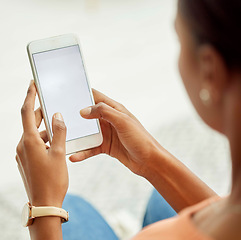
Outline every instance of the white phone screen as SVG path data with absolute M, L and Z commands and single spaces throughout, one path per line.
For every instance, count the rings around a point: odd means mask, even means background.
M 73 46 L 61 48 L 33 54 L 33 58 L 39 81 L 40 87 L 42 94 L 49 124 L 52 134 L 52 117 L 54 113 L 59 112 L 62 114 L 67 128 L 67 134 L 66 141 L 68 141 L 95 134 L 100 132 L 96 119 L 89 120 L 83 119 L 80 115 L 79 111 L 84 108 L 94 104 L 92 101 L 83 63 L 79 47 L 78 45 L 73 45 Z

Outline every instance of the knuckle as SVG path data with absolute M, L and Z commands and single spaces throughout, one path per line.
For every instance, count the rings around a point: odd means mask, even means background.
M 30 85 L 27 91 L 27 95 L 34 94 L 34 91 L 33 84 L 30 84 Z
M 102 102 L 100 102 L 97 106 L 97 110 L 100 112 L 102 112 L 106 111 L 106 104 Z
M 59 131 L 64 132 L 66 131 L 66 127 L 64 123 L 65 122 L 57 121 L 56 120 L 55 126 L 55 130 Z
M 23 151 L 22 142 L 20 141 L 16 148 L 16 152 L 19 157 L 21 155 Z M 17 161 L 17 157 L 16 155 L 16 159 Z
M 29 135 L 25 135 L 23 139 L 23 144 L 24 148 L 26 148 L 34 146 L 39 144 L 38 138 L 37 140 L 36 137 L 34 134 L 27 134 Z
M 26 135 L 23 139 L 23 143 L 24 147 L 27 147 L 32 145 L 32 139 L 30 137 L 26 137 Z
M 114 108 L 118 111 L 123 113 L 127 113 L 128 115 L 129 112 L 125 106 L 121 103 L 117 102 L 115 102 L 115 104 Z
M 30 86 L 27 91 L 27 95 L 31 94 L 32 92 L 32 88 Z
M 19 165 L 18 156 L 19 155 L 16 155 L 15 158 L 16 161 Z
M 22 107 L 21 110 L 21 114 L 24 115 L 25 115 L 28 110 L 30 109 L 28 105 L 28 104 L 25 103 Z
M 21 109 L 21 113 L 23 116 L 26 112 L 26 105 L 23 105 Z
M 52 150 L 55 155 L 65 155 L 65 149 L 64 148 L 59 146 L 55 146 Z
M 99 102 L 101 103 L 97 104 L 97 110 L 101 118 L 104 118 L 106 114 L 106 106 L 103 102 Z
M 22 147 L 21 142 L 17 145 L 16 150 L 16 152 L 19 156 L 22 152 Z
M 126 108 L 123 104 L 119 103 L 118 103 L 120 111 L 121 110 L 126 110 Z
M 102 102 L 101 102 L 97 104 L 97 108 L 101 110 L 105 107 L 105 104 Z

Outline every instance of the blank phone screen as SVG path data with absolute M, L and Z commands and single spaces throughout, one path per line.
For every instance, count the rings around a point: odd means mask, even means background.
M 72 140 L 99 133 L 99 128 L 96 119 L 88 120 L 81 117 L 79 111 L 84 108 L 94 104 L 92 101 L 84 67 L 79 47 L 78 45 L 75 45 L 67 47 L 61 48 L 43 52 L 33 54 L 33 58 L 39 81 L 41 91 L 43 98 L 43 103 L 46 110 L 49 125 L 52 133 L 52 117 L 54 113 L 59 112 L 62 114 L 67 128 L 67 134 L 66 141 Z

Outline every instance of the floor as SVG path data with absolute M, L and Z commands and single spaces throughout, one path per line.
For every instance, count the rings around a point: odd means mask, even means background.
M 92 86 L 125 105 L 131 111 L 136 115 L 150 133 L 167 149 L 182 161 L 204 181 L 218 193 L 223 195 L 228 193 L 230 185 L 229 177 L 230 173 L 228 144 L 225 138 L 214 132 L 204 125 L 194 111 L 190 103 L 180 79 L 177 68 L 178 44 L 173 25 L 176 8 L 176 0 L 126 0 L 122 1 L 94 0 L 51 0 L 21 0 L 0 0 L 0 27 L 2 31 L 0 50 L 0 130 L 2 137 L 0 141 L 2 159 L 0 163 L 0 219 L 1 239 L 5 240 L 9 239 L 16 240 L 29 239 L 27 230 L 21 227 L 20 220 L 21 208 L 27 200 L 14 158 L 16 145 L 22 133 L 20 110 L 26 91 L 27 86 L 32 76 L 26 53 L 26 44 L 32 40 L 72 32 L 79 35 L 90 81 Z M 116 160 L 104 155 L 100 155 L 84 162 L 76 164 L 68 163 L 70 175 L 70 183 L 69 192 L 83 196 L 97 207 L 122 239 L 127 239 L 140 230 L 141 224 L 145 209 L 152 187 L 147 181 L 131 173 Z

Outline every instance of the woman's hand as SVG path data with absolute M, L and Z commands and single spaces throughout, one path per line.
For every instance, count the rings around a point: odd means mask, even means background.
M 21 111 L 23 128 L 24 131 L 21 139 L 17 147 L 17 152 L 16 159 L 18 163 L 19 170 L 22 176 L 27 194 L 29 198 L 30 203 L 35 206 L 50 206 L 61 207 L 68 188 L 68 173 L 66 163 L 65 154 L 66 128 L 62 117 L 60 113 L 55 114 L 52 121 L 53 137 L 50 149 L 46 144 L 48 140 L 47 135 L 45 131 L 39 133 L 38 128 L 42 120 L 41 110 L 39 109 L 34 112 L 34 108 L 36 93 L 36 89 L 33 80 L 29 87 L 26 98 Z
M 160 146 L 156 141 L 145 129 L 141 124 L 125 107 L 101 93 L 93 89 L 93 94 L 97 105 L 81 110 L 80 112 L 83 117 L 88 119 L 99 118 L 103 135 L 103 144 L 99 147 L 83 151 L 75 154 L 70 157 L 71 162 L 81 161 L 97 154 L 104 153 L 116 158 L 132 171 L 137 174 L 145 177 L 148 164 L 150 163 L 157 149 L 160 153 Z

